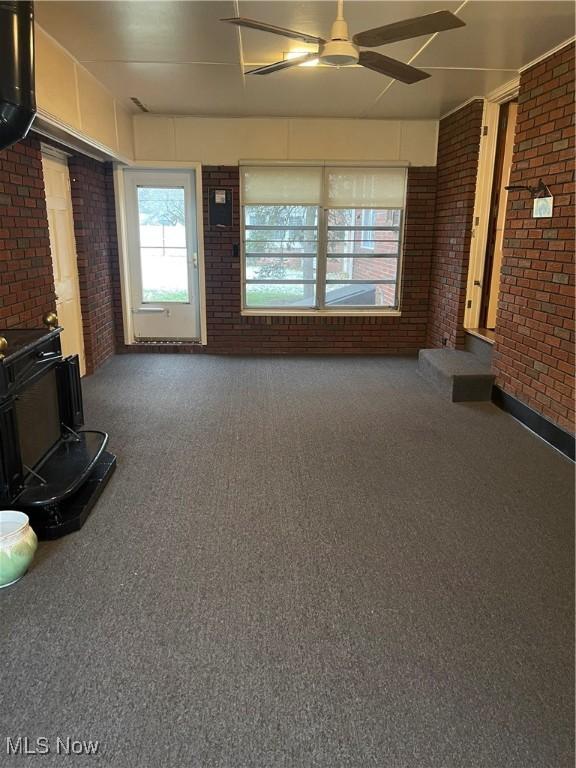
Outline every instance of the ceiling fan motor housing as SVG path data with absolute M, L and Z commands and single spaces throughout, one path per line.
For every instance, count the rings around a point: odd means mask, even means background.
M 350 41 L 349 36 L 347 23 L 342 19 L 337 19 L 332 25 L 330 41 L 326 42 L 321 51 L 320 57 L 320 61 L 324 64 L 335 66 L 346 66 L 356 64 L 359 59 L 359 55 L 358 48 Z

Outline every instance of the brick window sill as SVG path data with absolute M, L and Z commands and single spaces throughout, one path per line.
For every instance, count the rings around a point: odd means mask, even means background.
M 383 317 L 388 316 L 395 317 L 399 317 L 403 314 L 400 310 L 392 309 L 381 310 L 365 309 L 336 310 L 322 309 L 296 310 L 284 309 L 279 310 L 265 309 L 244 309 L 240 312 L 242 316 L 279 317 L 289 316 L 330 317 L 371 317 L 378 316 Z

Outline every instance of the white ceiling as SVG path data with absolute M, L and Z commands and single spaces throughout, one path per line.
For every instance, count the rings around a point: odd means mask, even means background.
M 338 117 L 390 118 L 437 118 L 469 99 L 484 95 L 512 79 L 520 68 L 574 35 L 575 11 L 574 2 L 550 0 L 474 0 L 434 2 L 348 0 L 344 6 L 351 33 L 443 9 L 452 10 L 466 23 L 466 27 L 379 48 L 380 52 L 429 71 L 432 77 L 418 84 L 405 85 L 363 68 L 297 67 L 266 76 L 243 76 L 246 69 L 283 59 L 284 52 L 312 48 L 278 36 L 252 30 L 239 30 L 218 19 L 240 15 L 328 38 L 336 7 L 335 1 L 289 2 L 270 0 L 151 2 L 144 0 L 60 2 L 38 0 L 35 4 L 37 22 L 96 76 L 116 96 L 131 106 L 129 99 L 135 95 L 152 113 L 227 116 Z

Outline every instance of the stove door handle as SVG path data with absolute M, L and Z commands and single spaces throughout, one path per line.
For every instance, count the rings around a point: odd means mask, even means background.
M 57 352 L 39 352 L 37 355 L 37 362 L 50 362 L 50 361 L 62 359 L 62 354 Z

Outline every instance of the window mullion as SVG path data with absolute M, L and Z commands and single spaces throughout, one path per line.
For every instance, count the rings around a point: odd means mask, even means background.
M 325 288 L 327 268 L 327 219 L 325 207 L 319 206 L 318 221 L 319 226 L 318 231 L 317 250 L 318 248 L 316 283 L 316 307 L 322 310 L 325 306 Z

